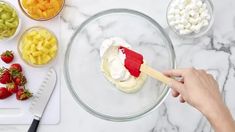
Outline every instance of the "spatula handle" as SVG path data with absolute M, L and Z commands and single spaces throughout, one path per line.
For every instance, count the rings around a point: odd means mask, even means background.
M 140 70 L 142 72 L 160 81 L 168 85 L 169 85 L 169 84 L 171 80 L 172 79 L 168 77 L 161 73 L 162 72 L 157 71 L 154 69 L 148 66 L 149 65 L 142 64 Z
M 28 131 L 29 132 L 37 132 L 37 130 L 40 120 L 36 119 L 34 119 Z

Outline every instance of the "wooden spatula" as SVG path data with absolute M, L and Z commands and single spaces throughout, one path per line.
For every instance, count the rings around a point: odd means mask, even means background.
M 125 61 L 124 64 L 125 68 L 129 71 L 131 75 L 135 77 L 139 77 L 140 73 L 142 72 L 162 82 L 168 85 L 170 83 L 171 79 L 160 72 L 156 70 L 145 64 L 144 65 L 143 57 L 142 55 L 125 47 L 120 46 L 119 49 L 120 51 L 121 49 L 122 53 L 126 55 Z

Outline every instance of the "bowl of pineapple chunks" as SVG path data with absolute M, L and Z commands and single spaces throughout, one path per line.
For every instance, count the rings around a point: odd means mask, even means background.
M 48 64 L 54 60 L 56 58 L 58 50 L 58 41 L 56 37 L 52 32 L 47 29 L 43 27 L 31 27 L 23 33 L 20 39 L 18 46 L 18 50 L 21 57 L 26 63 L 32 66 L 37 67 L 44 66 Z

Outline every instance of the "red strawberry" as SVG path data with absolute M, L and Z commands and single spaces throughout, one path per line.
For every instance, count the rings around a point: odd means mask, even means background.
M 16 84 L 12 83 L 8 83 L 6 86 L 7 90 L 11 93 L 16 93 L 18 90 L 18 86 Z
M 13 79 L 13 80 L 16 85 L 20 85 L 21 83 L 21 79 L 18 77 L 14 78 Z
M 22 73 L 22 72 L 19 71 L 14 68 L 10 68 L 10 72 L 14 82 L 16 85 L 23 86 L 27 83 L 27 81 L 25 77 Z
M 24 86 L 27 82 L 26 78 L 24 78 L 26 77 L 22 75 L 22 76 L 17 77 L 13 78 L 14 83 L 19 86 Z
M 11 75 L 8 69 L 4 68 L 0 68 L 0 83 L 5 84 L 10 83 L 12 81 L 11 76 Z
M 11 76 L 13 77 L 13 81 L 16 85 L 20 86 L 24 86 L 27 82 L 27 81 L 24 75 L 20 74 L 16 76 Z
M 16 70 L 20 72 L 22 72 L 22 68 L 20 64 L 16 63 L 14 64 L 12 64 L 9 69 L 12 70 Z
M 13 94 L 9 92 L 6 88 L 2 87 L 0 87 L 0 99 L 4 99 L 12 95 Z
M 8 50 L 6 51 L 1 54 L 1 58 L 5 63 L 9 63 L 12 62 L 12 61 L 14 58 L 13 52 Z
M 17 101 L 18 100 L 26 100 L 31 97 L 32 97 L 32 93 L 31 93 L 26 89 L 19 89 L 16 94 Z

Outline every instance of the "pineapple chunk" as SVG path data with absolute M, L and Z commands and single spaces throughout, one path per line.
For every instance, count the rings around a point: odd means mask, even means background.
M 32 64 L 36 64 L 36 60 L 35 57 L 34 57 L 31 55 L 29 55 L 29 59 Z
M 41 65 L 46 64 L 55 58 L 58 49 L 57 44 L 57 40 L 55 37 L 55 36 L 45 29 L 35 28 L 33 28 L 25 34 L 21 43 L 20 47 L 22 54 L 22 58 L 29 63 L 36 65 Z

